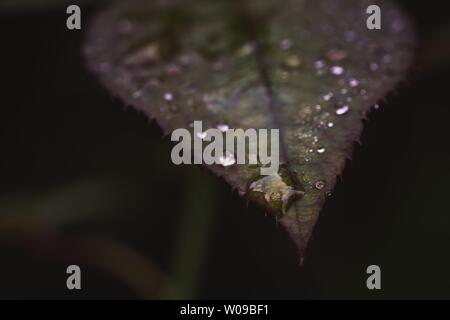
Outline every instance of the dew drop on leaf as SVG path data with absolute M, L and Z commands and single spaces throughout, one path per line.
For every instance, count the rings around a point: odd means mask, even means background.
M 197 135 L 198 138 L 202 140 L 206 138 L 207 136 L 207 132 L 198 132 Z
M 326 184 L 327 183 L 323 180 L 318 180 L 315 184 L 315 188 L 319 190 L 321 190 L 325 188 Z
M 349 106 L 348 105 L 345 105 L 338 107 L 335 112 L 337 116 L 338 115 L 342 115 L 346 114 L 349 110 Z
M 324 94 L 322 97 L 323 100 L 325 101 L 329 101 L 333 98 L 334 94 L 332 93 L 326 93 L 328 94 Z
M 172 93 L 168 92 L 167 91 L 164 95 L 164 100 L 169 101 L 173 101 L 174 98 Z
M 229 130 L 229 126 L 226 124 L 220 124 L 215 127 L 220 131 L 223 132 L 223 133 L 228 131 Z
M 343 75 L 345 71 L 345 69 L 341 66 L 332 66 L 330 70 L 331 74 L 338 76 Z
M 224 167 L 228 167 L 234 165 L 236 162 L 234 155 L 231 152 L 227 151 L 226 150 L 225 155 L 219 157 L 219 163 Z
M 320 147 L 317 149 L 317 153 L 321 154 L 325 153 L 326 149 L 324 147 Z
M 351 87 L 357 87 L 359 84 L 359 80 L 354 78 L 351 78 L 349 81 L 350 88 Z

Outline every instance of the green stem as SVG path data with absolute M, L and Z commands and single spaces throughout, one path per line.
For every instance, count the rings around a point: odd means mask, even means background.
M 179 226 L 177 244 L 175 250 L 175 256 L 173 268 L 173 286 L 167 289 L 165 296 L 170 299 L 194 299 L 196 294 L 202 266 L 206 252 L 213 219 L 214 206 L 216 195 L 215 187 L 210 179 L 202 174 L 196 167 L 189 176 L 189 185 L 185 200 L 184 210 Z

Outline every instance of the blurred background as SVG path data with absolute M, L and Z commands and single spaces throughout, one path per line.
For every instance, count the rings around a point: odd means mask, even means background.
M 284 230 L 259 208 L 245 202 L 222 181 L 200 166 L 174 166 L 170 160 L 171 145 L 157 125 L 110 95 L 87 69 L 81 50 L 89 18 L 104 6 L 104 1 L 85 2 L 82 6 L 83 31 L 68 31 L 65 24 L 67 3 L 59 1 L 45 9 L 29 5 L 19 8 L 7 2 L 0 6 L 1 71 L 0 142 L 0 299 L 61 298 L 65 299 L 242 298 L 289 299 L 312 298 L 450 298 L 450 206 L 448 193 L 450 156 L 448 136 L 449 124 L 450 27 L 449 10 L 443 1 L 404 1 L 400 3 L 416 22 L 419 41 L 417 60 L 408 78 L 370 115 L 362 139 L 334 191 L 323 209 L 305 258 L 305 265 L 299 269 L 296 250 Z M 75 263 L 82 268 L 82 291 L 69 291 L 66 287 L 66 267 Z M 382 291 L 369 291 L 366 287 L 366 267 L 372 264 L 380 265 L 382 272 Z

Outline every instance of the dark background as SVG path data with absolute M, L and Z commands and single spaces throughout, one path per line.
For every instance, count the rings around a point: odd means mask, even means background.
M 284 298 L 450 298 L 450 237 L 449 172 L 450 156 L 447 130 L 449 126 L 450 25 L 449 12 L 444 1 L 405 1 L 401 2 L 416 22 L 419 39 L 417 61 L 408 77 L 369 118 L 362 139 L 334 191 L 323 209 L 307 252 L 304 267 L 299 268 L 295 249 L 285 232 L 258 208 L 248 205 L 222 181 L 200 167 L 177 167 L 170 162 L 171 145 L 157 125 L 110 95 L 87 69 L 81 51 L 89 18 L 101 7 L 101 3 L 83 5 L 83 31 L 67 31 L 65 5 L 39 11 L 0 11 L 0 77 L 1 81 L 0 140 L 0 298 Z M 82 269 L 82 290 L 73 292 L 66 290 L 66 266 L 78 263 Z M 382 291 L 369 291 L 366 287 L 366 267 L 371 264 L 380 265 L 382 272 Z

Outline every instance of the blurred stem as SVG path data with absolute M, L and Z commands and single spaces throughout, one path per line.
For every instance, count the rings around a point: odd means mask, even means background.
M 93 267 L 107 274 L 126 285 L 133 292 L 143 299 L 154 299 L 160 297 L 161 289 L 172 285 L 167 278 L 154 264 L 132 248 L 124 244 L 108 238 L 64 235 L 59 234 L 58 232 L 46 230 L 47 228 L 33 225 L 28 228 L 10 229 L 5 232 L 0 233 L 0 240 L 4 241 L 5 239 L 12 240 L 20 245 L 22 249 L 29 250 L 30 254 L 34 255 L 40 258 L 54 259 L 69 264 L 75 262 L 82 266 Z
M 191 299 L 196 296 L 201 270 L 207 250 L 213 217 L 215 198 L 216 200 L 216 190 L 211 180 L 204 176 L 198 169 L 194 168 L 189 176 L 189 184 L 184 205 L 185 210 L 183 214 L 179 225 L 178 236 L 176 243 L 172 276 L 174 286 L 167 288 L 165 296 L 170 299 Z

